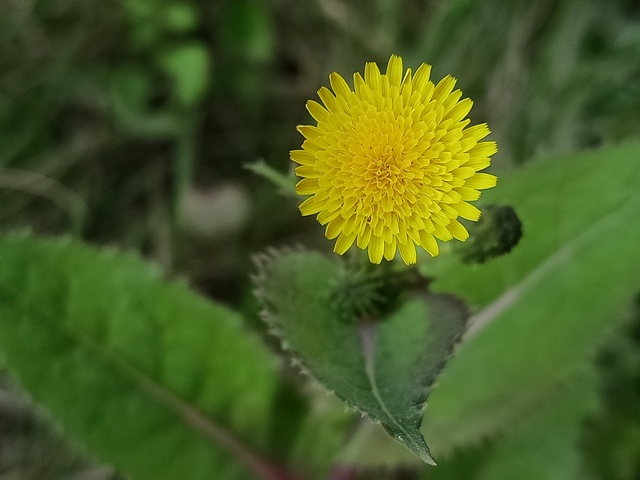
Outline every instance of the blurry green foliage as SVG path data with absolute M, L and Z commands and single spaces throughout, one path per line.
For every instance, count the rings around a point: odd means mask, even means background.
M 152 50 L 165 40 L 166 35 L 177 34 L 187 34 L 194 31 L 198 24 L 199 9 L 195 3 L 167 0 L 123 0 L 123 5 L 127 15 L 127 19 L 130 23 L 133 47 L 143 50 Z
M 265 0 L 237 0 L 226 3 L 226 8 L 223 13 L 223 22 L 221 26 L 221 36 L 227 49 L 246 61 L 253 62 L 266 62 L 273 59 L 275 52 L 275 34 L 269 3 Z
M 210 67 L 206 46 L 196 43 L 191 44 L 182 45 L 159 55 L 159 65 L 162 70 L 171 77 L 174 83 L 177 98 L 181 105 L 185 107 L 192 107 L 204 98 L 208 84 Z
M 609 339 L 599 353 L 597 360 L 599 370 L 602 405 L 600 411 L 591 416 L 584 425 L 581 445 L 583 449 L 584 460 L 587 466 L 586 471 L 590 473 L 592 478 L 618 480 L 633 479 L 640 471 L 640 294 L 636 296 L 631 321 Z

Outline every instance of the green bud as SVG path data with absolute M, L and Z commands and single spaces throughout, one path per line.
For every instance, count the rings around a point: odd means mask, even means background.
M 468 240 L 459 246 L 458 251 L 464 263 L 483 263 L 491 259 L 510 252 L 519 241 L 522 235 L 522 224 L 515 211 L 510 205 L 489 205 L 483 208 L 483 212 L 478 222 L 467 226 L 470 236 Z

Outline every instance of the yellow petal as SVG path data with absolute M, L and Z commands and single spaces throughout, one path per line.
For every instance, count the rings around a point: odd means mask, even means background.
M 486 189 L 491 188 L 495 186 L 497 182 L 497 177 L 493 175 L 485 173 L 476 173 L 475 175 L 467 179 L 464 184 L 465 187 L 477 189 Z
M 464 187 L 458 187 L 454 190 L 461 195 L 461 199 L 467 201 L 474 201 L 480 199 L 481 193 L 477 190 L 472 188 Z
M 447 227 L 451 233 L 454 238 L 460 241 L 465 241 L 469 238 L 469 234 L 465 227 L 457 220 L 452 220 L 448 227 Z
M 471 99 L 465 98 L 457 103 L 449 112 L 445 114 L 445 119 L 450 119 L 455 122 L 459 122 L 468 115 L 472 107 L 473 103 Z
M 472 168 L 477 171 L 482 170 L 490 165 L 491 161 L 488 157 L 486 157 L 482 158 L 472 159 L 464 163 L 465 166 L 468 167 Z
M 319 97 L 322 101 L 329 112 L 338 112 L 338 108 L 335 97 L 328 88 L 323 86 L 319 89 L 317 93 Z
M 429 81 L 431 70 L 431 66 L 423 62 L 417 70 L 413 79 L 413 90 L 419 92 L 423 91 L 426 87 Z
M 357 73 L 354 73 L 354 90 L 358 96 L 362 96 L 363 92 L 363 86 L 365 86 L 365 82 L 362 76 L 359 72 L 355 72 Z
M 294 150 L 290 152 L 290 158 L 295 162 L 302 165 L 312 165 L 316 163 L 316 159 L 313 155 L 308 152 L 304 150 Z
M 443 241 L 449 241 L 453 238 L 451 233 L 446 227 L 434 223 L 434 230 L 433 235 L 437 238 Z
M 313 215 L 322 211 L 325 207 L 324 203 L 317 200 L 317 197 L 313 196 L 308 198 L 300 204 L 299 209 L 303 216 Z
M 453 205 L 454 208 L 462 218 L 469 220 L 474 221 L 478 220 L 482 212 L 476 207 L 470 204 L 465 202 L 461 202 L 461 203 Z
M 352 93 L 347 83 L 343 77 L 337 73 L 333 71 L 329 76 L 331 88 L 332 88 L 336 95 L 347 97 Z
M 397 248 L 396 241 L 394 237 L 389 243 L 385 242 L 384 249 L 384 255 L 385 259 L 389 261 L 393 260 L 396 254 Z
M 342 232 L 338 238 L 334 246 L 334 252 L 342 256 L 352 245 L 357 235 L 353 234 L 347 235 Z
M 462 91 L 460 89 L 456 89 L 447 96 L 443 103 L 444 111 L 445 115 L 442 120 L 445 120 L 449 118 L 448 114 L 451 110 L 453 108 L 457 105 L 462 95 Z
M 296 167 L 295 172 L 298 177 L 316 178 L 321 177 L 322 173 L 317 171 L 313 166 L 305 165 Z
M 479 143 L 468 152 L 473 157 L 489 157 L 493 155 L 498 151 L 496 142 L 491 141 L 489 142 L 483 142 Z
M 311 115 L 317 122 L 321 122 L 325 120 L 330 113 L 321 105 L 317 102 L 313 100 L 309 100 L 306 105 L 307 109 Z
M 372 230 L 370 225 L 365 225 L 362 231 L 358 233 L 357 242 L 357 246 L 362 249 L 366 248 L 369 244 L 371 239 L 372 234 Z
M 421 240 L 420 244 L 430 255 L 434 257 L 439 254 L 439 247 L 437 242 L 433 235 L 429 233 L 425 230 L 421 230 L 420 233 L 420 240 Z
M 387 67 L 386 74 L 389 80 L 391 86 L 400 86 L 401 84 L 403 72 L 403 65 L 402 58 L 396 55 L 391 55 Z
M 381 75 L 378 67 L 375 62 L 367 62 L 365 66 L 365 74 L 364 78 L 366 83 L 373 91 L 377 91 L 381 89 Z
M 333 211 L 324 209 L 326 210 L 324 210 L 318 214 L 317 218 L 318 222 L 322 225 L 326 225 L 326 224 L 340 215 L 340 211 L 338 210 L 333 210 Z
M 449 95 L 452 91 L 456 83 L 456 79 L 450 75 L 446 75 L 436 86 L 433 95 L 434 99 L 444 102 Z
M 384 241 L 382 237 L 376 236 L 372 236 L 368 249 L 368 253 L 369 259 L 372 263 L 376 264 L 380 264 L 383 257 L 384 251 Z
M 321 131 L 316 126 L 304 125 L 299 125 L 296 130 L 303 135 L 306 139 L 311 140 L 318 138 L 321 134 Z
M 326 228 L 325 235 L 329 240 L 336 238 L 342 231 L 344 225 L 346 221 L 342 216 L 338 215 L 328 223 Z
M 296 186 L 296 193 L 300 195 L 308 195 L 316 193 L 319 188 L 319 186 L 317 178 L 306 178 L 299 181 Z
M 410 265 L 415 264 L 417 260 L 417 256 L 414 242 L 408 242 L 404 244 L 399 243 L 398 246 L 402 258 L 405 264 Z
M 490 131 L 486 123 L 470 126 L 464 130 L 465 138 L 471 139 L 476 143 L 490 134 Z

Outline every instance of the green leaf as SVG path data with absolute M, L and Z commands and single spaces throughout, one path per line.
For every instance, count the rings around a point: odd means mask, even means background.
M 557 479 L 581 479 L 581 453 L 578 446 L 584 419 L 596 411 L 598 404 L 597 390 L 593 381 L 588 381 L 577 385 L 573 384 L 569 389 L 561 391 L 549 406 L 536 413 L 526 421 L 516 426 L 510 434 L 496 442 L 484 464 L 478 480 L 537 480 L 542 478 Z
M 224 307 L 206 301 L 181 284 L 164 282 L 158 272 L 134 257 L 100 251 L 69 240 L 44 241 L 25 236 L 0 237 L 0 353 L 5 364 L 37 402 L 43 405 L 71 437 L 84 444 L 94 455 L 141 480 L 208 479 L 286 478 L 257 452 L 268 452 L 273 429 L 271 415 L 278 388 L 278 373 L 272 357 L 259 340 L 245 330 L 238 315 Z
M 351 430 L 356 420 L 354 412 L 345 408 L 343 403 L 333 395 L 327 395 L 326 390 L 318 383 L 306 386 L 305 390 L 311 400 L 308 414 L 300 423 L 293 443 L 289 452 L 290 464 L 293 470 L 315 475 L 319 478 L 326 478 L 328 473 L 334 466 L 336 457 L 344 447 L 346 434 Z M 403 447 L 393 442 L 398 447 L 414 458 L 417 458 Z
M 209 83 L 211 67 L 207 45 L 200 43 L 194 42 L 174 48 L 159 55 L 158 61 L 161 68 L 173 80 L 178 101 L 185 107 L 193 106 L 203 99 Z
M 640 147 L 638 143 L 536 163 L 511 174 L 501 176 L 499 186 L 483 198 L 489 203 L 512 205 L 522 220 L 524 233 L 521 243 L 510 254 L 488 263 L 470 268 L 450 258 L 425 264 L 424 272 L 437 278 L 433 289 L 456 293 L 481 308 L 472 318 L 466 340 L 449 365 L 430 401 L 424 420 L 423 431 L 437 453 L 446 453 L 456 446 L 466 445 L 505 429 L 515 419 L 533 410 L 580 368 L 595 349 L 608 329 L 622 321 L 631 298 L 640 286 L 640 271 L 637 260 L 640 256 L 640 170 L 638 166 Z
M 567 387 L 557 392 L 551 402 L 525 420 L 518 422 L 508 434 L 487 443 L 479 448 L 460 452 L 447 461 L 440 464 L 437 468 L 429 469 L 421 476 L 426 480 L 500 480 L 577 479 L 583 477 L 584 469 L 580 447 L 580 441 L 585 419 L 596 411 L 599 403 L 596 383 L 593 376 L 581 374 L 571 380 Z
M 266 307 L 265 319 L 283 340 L 283 344 L 306 369 L 345 402 L 380 422 L 387 432 L 427 462 L 433 462 L 426 444 L 419 431 L 424 403 L 435 380 L 466 324 L 466 310 L 458 301 L 447 295 L 419 295 L 403 299 L 393 311 L 382 318 L 367 321 L 344 317 L 349 310 L 337 299 L 350 297 L 344 291 L 352 273 L 340 262 L 315 253 L 297 252 L 262 258 L 257 282 L 259 296 Z
M 416 468 L 423 465 L 417 457 L 388 436 L 380 425 L 369 422 L 362 422 L 358 427 L 353 436 L 345 446 L 337 459 L 337 463 L 360 470 L 377 470 L 381 469 Z

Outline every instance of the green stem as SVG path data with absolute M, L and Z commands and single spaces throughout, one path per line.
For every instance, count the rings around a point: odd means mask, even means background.
M 181 116 L 180 128 L 177 138 L 173 159 L 173 200 L 171 220 L 172 232 L 171 248 L 172 254 L 174 258 L 181 235 L 183 213 L 187 196 L 192 188 L 197 151 L 198 126 L 199 124 L 198 117 L 192 110 L 183 112 Z

